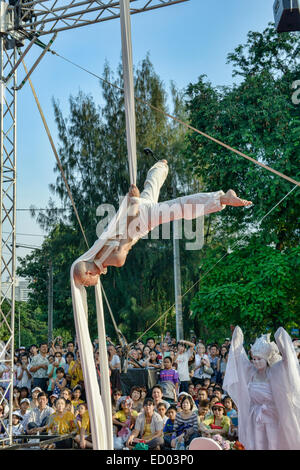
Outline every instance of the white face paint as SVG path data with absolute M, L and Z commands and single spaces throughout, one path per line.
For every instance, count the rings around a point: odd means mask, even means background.
M 267 365 L 267 361 L 264 359 L 257 356 L 254 356 L 253 359 L 253 364 L 256 368 L 257 370 L 261 370 L 266 369 Z

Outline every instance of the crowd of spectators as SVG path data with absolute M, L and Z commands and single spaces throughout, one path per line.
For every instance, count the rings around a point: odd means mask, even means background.
M 207 344 L 193 336 L 190 341 L 182 340 L 178 342 L 168 332 L 161 342 L 149 337 L 146 342 L 138 341 L 129 351 L 119 345 L 115 345 L 107 337 L 107 347 L 111 384 L 112 416 L 115 450 L 126 449 L 150 449 L 155 450 L 187 449 L 191 441 L 196 437 L 212 437 L 217 434 L 230 441 L 238 440 L 238 412 L 231 398 L 222 387 L 230 345 L 230 338 L 226 338 L 222 344 Z M 66 438 L 45 447 L 50 448 L 92 448 L 88 409 L 79 352 L 73 340 L 64 345 L 61 337 L 57 337 L 49 346 L 46 342 L 26 348 L 22 347 L 15 351 L 14 366 L 12 433 L 15 438 L 26 435 L 37 437 L 42 434 L 66 436 Z M 8 418 L 10 393 L 7 380 L 10 373 L 10 360 L 0 363 L 0 438 L 7 435 L 9 424 Z M 155 370 L 155 384 L 150 389 L 147 383 L 132 384 L 130 391 L 124 385 L 121 377 L 133 370 Z M 100 378 L 99 350 L 96 340 L 94 346 L 95 367 Z

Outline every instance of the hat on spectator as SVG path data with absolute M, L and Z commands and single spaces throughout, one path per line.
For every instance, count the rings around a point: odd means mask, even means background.
M 52 397 L 58 398 L 59 396 L 57 394 L 53 393 L 50 395 L 50 399 Z
M 19 411 L 17 410 L 15 411 L 13 411 L 12 415 L 16 416 L 20 419 L 23 420 L 23 418 Z
M 32 392 L 37 391 L 37 390 L 41 392 L 42 392 L 42 389 L 39 387 L 34 387 L 36 388 L 32 389 Z
M 23 398 L 20 402 L 21 405 L 23 402 L 28 402 L 26 403 L 30 404 L 30 400 L 27 398 Z
M 221 407 L 225 409 L 225 407 L 222 403 L 218 402 L 216 403 L 212 406 L 212 410 L 213 409 L 217 407 Z

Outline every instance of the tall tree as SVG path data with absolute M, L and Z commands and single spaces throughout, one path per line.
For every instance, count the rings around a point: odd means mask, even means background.
M 299 228 L 300 202 L 298 189 L 279 203 L 293 187 L 293 185 L 197 134 L 189 133 L 187 140 L 186 162 L 188 166 L 194 168 L 195 174 L 202 178 L 205 189 L 213 190 L 233 188 L 241 196 L 252 200 L 254 204 L 251 208 L 243 210 L 228 208 L 219 215 L 210 216 L 207 221 L 206 238 L 209 243 L 202 252 L 202 274 L 206 273 L 198 287 L 199 292 L 192 301 L 192 315 L 196 324 L 203 323 L 211 332 L 230 324 L 236 322 L 242 323 L 244 328 L 261 328 L 287 324 L 293 319 L 297 321 L 297 308 L 299 297 L 292 279 L 298 252 L 292 249 L 299 244 Z M 214 87 L 204 75 L 197 82 L 187 87 L 187 103 L 191 125 L 299 181 L 300 177 L 300 126 L 299 107 L 293 104 L 291 84 L 300 76 L 299 44 L 297 34 L 278 34 L 270 24 L 263 33 L 249 32 L 247 43 L 239 46 L 228 57 L 228 62 L 233 64 L 234 75 L 240 80 L 231 87 Z M 230 254 L 233 245 L 236 249 Z

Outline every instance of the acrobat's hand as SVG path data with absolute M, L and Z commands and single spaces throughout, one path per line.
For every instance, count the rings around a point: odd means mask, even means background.
M 140 193 L 139 190 L 136 185 L 132 184 L 129 189 L 129 197 L 140 197 Z

